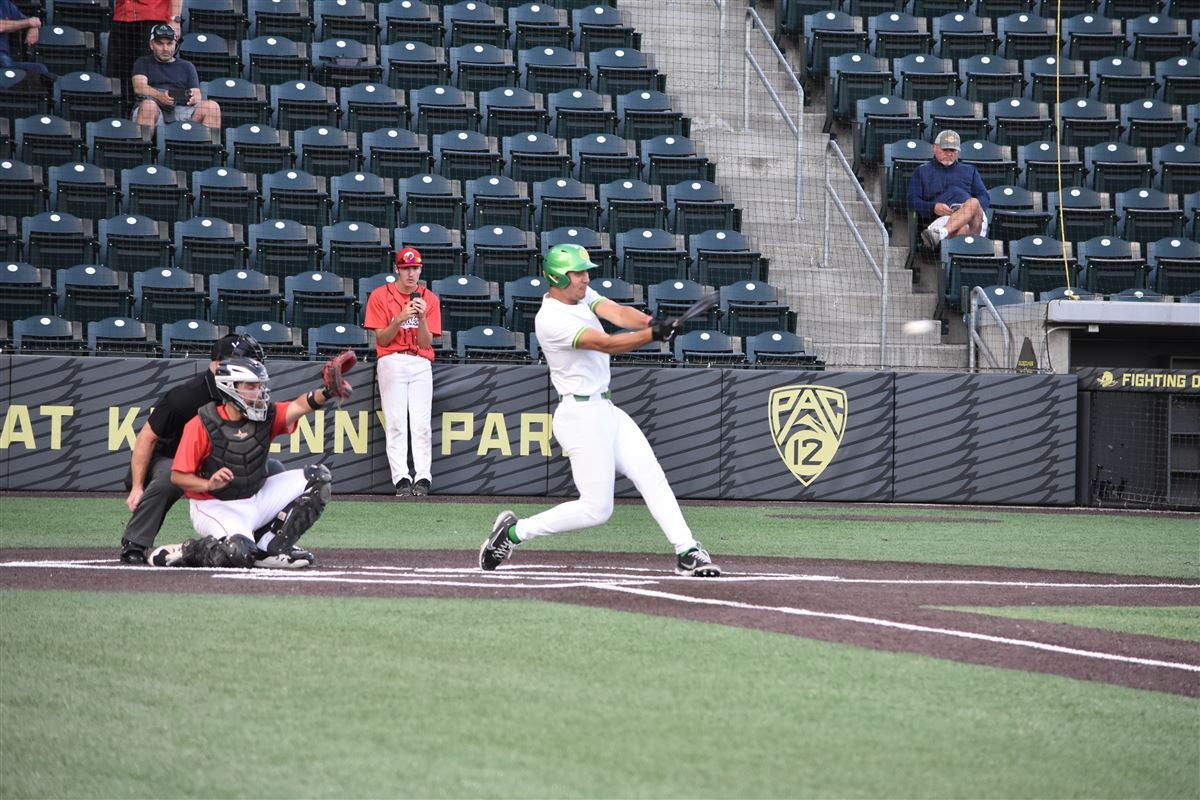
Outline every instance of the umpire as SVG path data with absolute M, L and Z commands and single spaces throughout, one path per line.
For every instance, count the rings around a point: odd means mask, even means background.
M 156 405 L 138 434 L 133 448 L 126 503 L 132 514 L 122 536 L 120 558 L 125 563 L 143 565 L 169 510 L 182 496 L 182 491 L 171 483 L 172 462 L 185 424 L 195 416 L 200 408 L 215 401 L 220 404 L 222 397 L 216 386 L 214 375 L 220 361 L 237 356 L 263 360 L 262 348 L 253 337 L 243 334 L 230 334 L 218 340 L 212 347 L 210 367 L 200 374 L 170 389 Z

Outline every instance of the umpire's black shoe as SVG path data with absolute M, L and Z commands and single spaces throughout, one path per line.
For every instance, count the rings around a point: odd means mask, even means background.
M 717 577 L 721 575 L 721 569 L 712 560 L 708 553 L 697 543 L 696 547 L 678 556 L 675 572 L 680 575 L 684 575 L 696 577 Z
M 120 557 L 121 561 L 128 564 L 147 564 L 147 553 L 144 547 L 135 543 L 122 539 Z
M 489 571 L 494 570 L 509 557 L 516 546 L 507 535 L 509 527 L 516 524 L 519 518 L 510 510 L 505 510 L 498 515 L 490 535 L 480 548 L 479 555 L 479 563 L 482 570 Z
M 415 497 L 423 497 L 428 495 L 431 489 L 431 481 L 423 478 L 418 480 L 413 484 L 411 494 Z
M 403 478 L 394 485 L 396 489 L 395 494 L 396 497 L 409 497 L 413 495 L 413 489 L 412 482 L 407 478 Z

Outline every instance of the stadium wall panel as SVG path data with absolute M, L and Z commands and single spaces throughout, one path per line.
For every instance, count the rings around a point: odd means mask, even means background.
M 1072 376 L 1023 376 L 614 367 L 612 386 L 616 402 L 642 427 L 680 498 L 750 500 L 1069 504 L 1075 499 L 1076 381 Z M 167 389 L 208 366 L 206 361 L 2 355 L 0 359 L 0 489 L 56 491 L 123 491 L 132 442 L 154 403 Z M 438 365 L 434 374 L 434 488 L 444 494 L 571 496 L 574 492 L 568 463 L 552 438 L 550 420 L 557 400 L 544 365 Z M 322 459 L 333 469 L 337 493 L 391 492 L 373 363 L 366 363 L 349 375 L 357 390 L 349 403 L 304 418 L 293 435 L 275 441 L 276 456 L 291 468 Z M 319 383 L 320 363 L 270 361 L 274 399 L 293 399 Z M 619 496 L 637 495 L 629 480 L 616 482 Z

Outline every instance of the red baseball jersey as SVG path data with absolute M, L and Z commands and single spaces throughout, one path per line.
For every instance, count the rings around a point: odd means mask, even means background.
M 387 326 L 392 318 L 402 313 L 413 296 L 400 291 L 395 285 L 389 283 L 374 289 L 368 297 L 363 327 L 377 331 Z M 403 322 L 395 338 L 384 347 L 376 343 L 377 357 L 398 353 L 408 353 L 426 358 L 432 362 L 435 356 L 433 348 L 420 348 L 417 343 L 418 319 Z M 426 302 L 426 324 L 432 336 L 437 337 L 441 335 L 440 301 L 431 290 L 420 288 L 415 294 Z

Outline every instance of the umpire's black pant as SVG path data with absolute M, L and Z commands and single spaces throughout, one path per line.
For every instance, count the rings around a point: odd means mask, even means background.
M 151 548 L 170 508 L 183 496 L 183 492 L 171 482 L 172 457 L 157 456 L 152 458 L 148 468 L 142 496 L 125 529 L 122 541 L 136 544 L 148 550 Z

